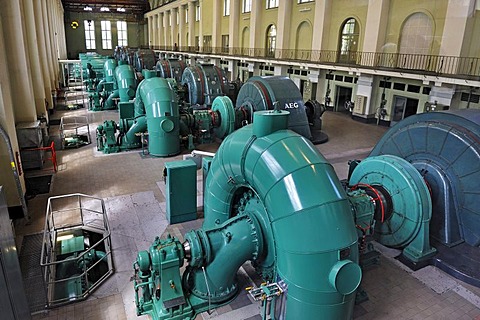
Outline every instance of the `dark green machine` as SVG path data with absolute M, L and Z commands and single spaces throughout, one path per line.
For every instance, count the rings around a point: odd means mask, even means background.
M 283 76 L 256 76 L 251 78 L 240 88 L 236 102 L 236 108 L 238 116 L 242 118 L 241 122 L 250 123 L 253 121 L 253 114 L 257 111 L 278 109 L 290 112 L 288 128 L 309 139 L 315 144 L 323 143 L 328 141 L 328 137 L 325 133 L 321 131 L 321 117 L 326 108 L 314 100 L 304 101 L 301 93 L 297 86 L 290 78 Z
M 405 160 L 394 156 L 374 157 L 358 164 L 353 172 L 350 183 L 345 187 L 340 183 L 332 167 L 307 138 L 287 129 L 290 113 L 280 110 L 255 112 L 253 125 L 248 125 L 230 134 L 223 142 L 212 161 L 205 184 L 204 199 L 204 223 L 201 229 L 188 232 L 182 244 L 177 238 L 156 239 L 148 251 L 140 251 L 134 264 L 135 276 L 134 280 L 137 314 L 149 314 L 155 319 L 194 319 L 197 314 L 230 303 L 240 291 L 236 274 L 242 264 L 249 260 L 266 283 L 248 290 L 252 297 L 262 302 L 262 315 L 264 319 L 351 319 L 356 292 L 362 277 L 359 265 L 359 252 L 363 251 L 364 237 L 374 229 L 383 230 L 406 222 L 405 235 L 400 245 L 415 259 L 425 258 L 433 253 L 426 236 L 431 209 L 430 195 L 421 174 Z M 186 261 L 185 273 L 180 274 L 180 269 Z M 387 236 L 378 239 L 389 244 Z
M 115 72 L 117 65 L 117 61 L 114 59 L 109 59 L 105 61 L 103 71 L 104 69 L 104 78 L 98 82 L 94 89 L 88 91 L 89 95 L 89 111 L 100 111 L 105 110 L 105 101 L 110 95 L 113 91 L 117 89 L 117 86 L 115 78 Z M 110 109 L 112 108 L 110 105 Z

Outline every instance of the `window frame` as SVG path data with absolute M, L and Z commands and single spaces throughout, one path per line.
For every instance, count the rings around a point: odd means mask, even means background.
M 111 21 L 107 20 L 102 20 L 101 23 L 101 31 L 102 45 L 102 49 L 107 50 L 113 49 L 112 48 L 112 38 L 111 25 Z
M 197 5 L 195 8 L 195 20 L 196 22 L 200 21 L 201 13 L 201 9 L 200 5 Z
M 84 20 L 85 38 L 85 42 L 86 50 L 96 50 L 96 49 L 95 28 L 93 20 Z
M 278 8 L 279 4 L 279 0 L 266 0 L 266 9 L 271 9 Z
M 117 23 L 117 45 L 120 46 L 128 46 L 128 35 L 127 22 L 123 20 L 118 20 Z M 122 27 L 124 26 L 125 28 Z
M 251 12 L 252 4 L 252 0 L 243 0 L 242 3 L 242 13 L 249 13 Z
M 268 57 L 275 57 L 276 46 L 277 44 L 276 39 L 278 34 L 277 33 L 277 28 L 275 24 L 272 24 L 268 26 L 265 37 L 265 56 Z M 271 35 L 272 31 L 274 31 L 274 35 Z
M 224 0 L 223 7 L 224 11 L 223 9 L 223 16 L 230 16 L 230 0 Z

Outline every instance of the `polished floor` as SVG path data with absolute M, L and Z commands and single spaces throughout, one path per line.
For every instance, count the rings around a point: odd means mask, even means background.
M 96 126 L 104 121 L 118 118 L 118 113 L 112 111 L 90 112 L 83 108 L 70 111 L 57 111 L 51 118 L 80 115 L 88 117 L 92 144 L 57 152 L 59 170 L 54 176 L 50 194 L 38 195 L 30 200 L 28 204 L 31 220 L 27 223 L 19 221 L 16 227 L 17 243 L 20 248 L 23 236 L 42 232 L 47 198 L 51 196 L 74 193 L 83 193 L 105 199 L 108 216 L 111 223 L 115 273 L 85 301 L 54 309 L 46 310 L 34 315 L 33 319 L 146 319 L 135 315 L 132 276 L 132 264 L 138 251 L 146 249 L 156 236 L 170 233 L 181 239 L 186 231 L 201 226 L 201 220 L 169 226 L 165 217 L 165 203 L 162 171 L 166 161 L 181 159 L 182 155 L 166 159 L 142 156 L 138 151 L 104 155 L 96 151 L 95 134 Z M 453 279 L 434 267 L 429 267 L 413 272 L 394 259 L 398 252 L 377 245 L 381 254 L 380 265 L 365 271 L 362 285 L 368 294 L 369 300 L 355 307 L 354 319 L 480 319 L 480 290 Z M 388 128 L 359 123 L 340 113 L 326 112 L 323 117 L 324 130 L 330 137 L 329 142 L 318 146 L 319 151 L 332 163 L 340 179 L 347 178 L 348 160 L 364 158 Z M 259 305 L 242 293 L 237 299 L 227 306 L 198 315 L 196 319 L 261 319 Z M 247 284 L 256 280 L 248 263 L 239 270 L 239 277 Z M 50 135 L 58 134 L 58 126 L 51 126 Z M 214 151 L 219 145 L 209 145 L 204 150 Z

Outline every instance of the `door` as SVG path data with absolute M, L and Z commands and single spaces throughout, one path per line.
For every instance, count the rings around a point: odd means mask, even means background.
M 409 116 L 417 113 L 418 104 L 418 100 L 399 96 L 394 96 L 393 111 L 392 119 L 390 125 L 391 127 L 398 122 Z
M 348 87 L 346 87 L 336 86 L 335 108 L 335 111 L 345 113 L 349 113 L 349 109 L 345 107 L 347 102 L 347 101 L 351 101 L 352 97 L 352 88 Z

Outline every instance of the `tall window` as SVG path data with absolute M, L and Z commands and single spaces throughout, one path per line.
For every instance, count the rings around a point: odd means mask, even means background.
M 229 49 L 229 36 L 228 34 L 226 35 L 222 35 L 222 52 L 224 53 L 228 53 Z
M 224 10 L 223 15 L 225 16 L 229 16 L 230 14 L 230 0 L 224 0 Z
M 277 8 L 279 5 L 279 0 L 266 0 L 266 9 Z
M 203 38 L 203 52 L 211 52 L 212 50 L 212 36 L 210 35 L 204 35 Z
M 105 49 L 112 49 L 111 32 L 111 22 L 109 21 L 101 21 L 102 44 L 102 48 Z
M 243 0 L 242 3 L 242 13 L 247 13 L 251 12 L 252 2 L 252 0 Z
M 117 21 L 117 25 L 118 41 L 118 46 L 128 46 L 127 29 L 127 25 L 126 21 Z
M 426 14 L 422 13 L 414 13 L 407 18 L 403 25 L 401 33 L 401 39 L 399 49 L 399 53 L 414 54 L 424 54 L 426 55 L 430 53 L 430 49 L 433 38 L 433 27 L 432 22 Z
M 189 23 L 188 14 L 188 8 L 186 8 L 185 11 L 185 23 Z
M 85 33 L 86 49 L 88 50 L 92 50 L 96 49 L 95 42 L 95 38 L 94 21 L 90 20 L 86 20 L 84 21 Z
M 196 21 L 200 21 L 201 10 L 200 5 L 198 5 L 196 6 L 195 17 Z
M 359 27 L 357 22 L 354 18 L 350 18 L 345 21 L 341 30 L 339 45 L 339 62 L 352 63 L 356 61 L 355 53 L 356 53 L 358 49 L 359 33 Z
M 266 56 L 270 57 L 274 57 L 275 56 L 276 38 L 276 29 L 275 25 L 271 24 L 267 30 L 266 43 Z

